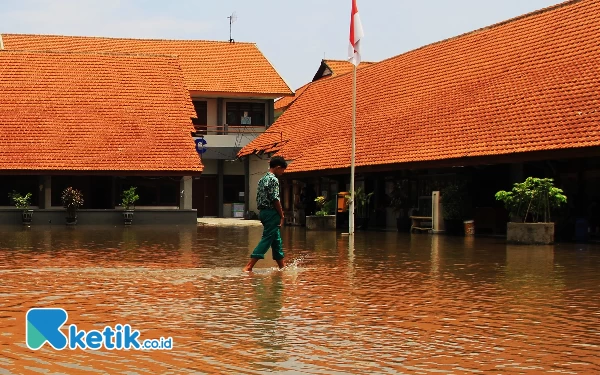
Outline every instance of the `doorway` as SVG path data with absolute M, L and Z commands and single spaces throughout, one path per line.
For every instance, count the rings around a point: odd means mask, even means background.
M 218 217 L 218 181 L 217 176 L 204 175 L 193 180 L 192 197 L 192 207 L 197 210 L 197 217 Z

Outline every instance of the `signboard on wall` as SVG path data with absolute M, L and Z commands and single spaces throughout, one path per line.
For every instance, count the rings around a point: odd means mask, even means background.
M 200 155 L 204 154 L 207 150 L 206 144 L 207 144 L 206 140 L 204 139 L 205 138 L 201 136 L 195 139 L 196 149 L 199 155 Z

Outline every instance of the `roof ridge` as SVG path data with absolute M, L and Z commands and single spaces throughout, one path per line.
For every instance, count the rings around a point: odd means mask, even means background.
M 323 61 L 341 62 L 345 62 L 350 63 L 350 61 L 349 60 L 337 59 L 323 59 Z M 376 61 L 361 61 L 361 63 L 376 63 Z
M 177 59 L 180 55 L 156 54 L 127 53 L 115 52 L 93 51 L 75 51 L 53 50 L 31 50 L 9 49 L 0 49 L 0 53 L 28 53 L 53 54 L 86 55 L 104 55 L 111 56 L 134 57 L 151 57 L 156 58 L 160 57 L 173 59 Z
M 120 40 L 152 41 L 173 42 L 204 42 L 208 43 L 229 44 L 247 44 L 256 45 L 256 42 L 237 42 L 221 41 L 198 39 L 171 39 L 149 38 L 118 37 L 92 36 L 72 35 L 50 34 L 37 34 L 15 33 L 0 33 L 0 39 L 2 35 L 28 36 L 51 37 L 81 38 L 103 39 Z
M 366 69 L 408 54 L 425 49 L 426 48 L 450 41 L 489 30 L 523 19 L 545 13 L 584 1 L 585 0 L 566 0 L 564 2 L 530 12 L 493 24 L 477 29 L 473 30 L 448 38 L 436 41 L 405 52 L 374 63 L 362 69 Z
M 315 81 L 311 81 L 311 82 L 306 83 L 298 88 L 294 91 L 293 92 L 295 96 L 296 94 L 296 92 L 306 87 Z M 284 97 L 286 96 L 278 98 L 275 101 L 275 103 L 286 98 L 291 98 L 289 97 Z

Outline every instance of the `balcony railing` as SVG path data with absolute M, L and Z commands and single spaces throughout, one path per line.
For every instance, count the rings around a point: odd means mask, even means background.
M 221 126 L 194 125 L 195 131 L 190 134 L 194 137 L 209 135 L 237 135 L 241 134 L 248 135 L 253 135 L 257 136 L 261 134 L 279 134 L 282 141 L 283 139 L 283 132 L 271 131 L 267 130 L 264 126 L 256 126 L 246 125 L 236 126 L 226 124 Z

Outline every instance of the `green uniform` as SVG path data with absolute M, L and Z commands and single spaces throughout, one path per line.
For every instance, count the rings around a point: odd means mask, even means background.
M 273 173 L 269 172 L 261 178 L 258 184 L 257 199 L 257 206 L 260 211 L 259 218 L 264 228 L 261 240 L 252 253 L 251 258 L 264 259 L 264 255 L 271 246 L 274 260 L 279 260 L 284 258 L 284 254 L 283 249 L 279 226 L 281 218 L 275 207 L 274 203 L 280 199 L 279 188 L 279 181 Z

